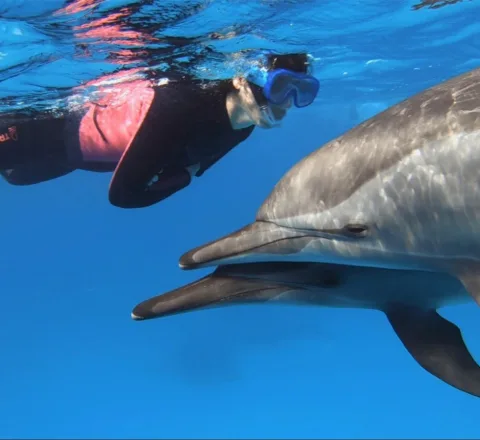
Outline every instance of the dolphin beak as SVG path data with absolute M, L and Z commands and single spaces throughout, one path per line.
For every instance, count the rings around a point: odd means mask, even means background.
M 300 240 L 290 240 L 309 237 L 307 233 L 290 228 L 283 227 L 269 222 L 257 221 L 224 237 L 193 249 L 184 254 L 179 261 L 179 267 L 186 270 L 223 264 L 231 264 L 239 262 L 258 262 L 271 260 L 273 255 L 287 255 L 299 252 L 303 246 Z
M 223 275 L 218 269 L 214 273 L 187 285 L 158 296 L 149 299 L 138 304 L 133 310 L 131 316 L 135 320 L 142 320 L 153 319 L 203 309 L 220 307 L 237 304 L 265 302 L 291 289 L 287 286 L 277 283 L 259 279 L 253 279 Z

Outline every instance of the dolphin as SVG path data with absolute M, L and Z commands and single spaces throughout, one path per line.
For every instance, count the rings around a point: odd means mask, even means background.
M 313 152 L 292 167 L 276 185 L 257 212 L 254 222 L 224 237 L 191 250 L 182 256 L 179 262 L 181 269 L 264 261 L 327 262 L 350 265 L 445 272 L 456 276 L 480 305 L 480 67 L 428 89 L 376 115 Z
M 437 308 L 473 301 L 457 278 L 445 273 L 414 270 L 401 270 L 319 263 L 289 262 L 274 262 L 269 263 L 248 263 L 220 266 L 213 273 L 185 286 L 147 300 L 137 305 L 132 312 L 132 319 L 137 320 L 153 319 L 171 315 L 209 308 L 232 306 L 236 304 L 286 304 L 312 306 L 369 309 L 383 312 L 406 349 L 424 369 L 453 387 L 480 398 L 480 368 L 469 353 L 458 327 L 438 314 Z

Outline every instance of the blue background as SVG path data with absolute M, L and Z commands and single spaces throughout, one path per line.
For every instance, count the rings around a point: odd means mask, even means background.
M 387 81 L 376 93 L 377 80 L 368 80 L 368 75 L 384 78 L 380 71 L 357 74 L 366 92 L 354 101 L 334 76 L 344 70 L 343 62 L 355 66 L 355 57 L 333 62 L 318 74 L 325 77 L 320 104 L 293 112 L 280 130 L 258 131 L 187 189 L 156 206 L 140 210 L 121 210 L 108 205 L 107 190 L 110 175 L 79 172 L 35 187 L 18 188 L 0 182 L 2 202 L 0 264 L 1 281 L 0 437 L 100 438 L 292 438 L 474 438 L 479 436 L 479 400 L 449 387 L 420 368 L 408 354 L 381 313 L 370 311 L 249 306 L 199 312 L 146 322 L 132 322 L 129 314 L 134 305 L 149 297 L 197 279 L 208 270 L 185 272 L 178 269 L 178 258 L 187 250 L 251 222 L 257 209 L 279 178 L 296 162 L 317 147 L 389 105 L 445 78 L 472 68 L 478 51 L 474 30 L 468 51 L 450 53 L 462 63 L 437 64 L 437 75 L 403 76 L 394 84 L 411 84 L 395 93 Z M 460 326 L 473 355 L 480 359 L 478 307 L 472 304 L 442 310 L 442 314 Z M 449 25 L 458 35 L 477 20 L 471 10 L 453 9 Z M 443 33 L 439 22 L 437 42 L 454 34 Z M 384 75 L 395 80 L 394 67 Z M 395 58 L 403 58 L 399 48 Z

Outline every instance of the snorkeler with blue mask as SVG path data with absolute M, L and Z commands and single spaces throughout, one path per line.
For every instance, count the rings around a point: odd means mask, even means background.
M 108 193 L 108 200 L 112 205 L 123 208 L 141 208 L 153 205 L 186 188 L 195 177 L 200 177 L 234 148 L 246 140 L 256 127 L 267 128 L 277 127 L 292 107 L 302 108 L 312 104 L 319 90 L 319 83 L 312 73 L 311 58 L 306 54 L 268 55 L 262 65 L 244 75 L 222 80 L 204 80 L 169 71 L 166 78 L 151 78 L 119 83 L 114 87 L 110 87 L 101 102 L 87 102 L 84 107 L 54 117 L 49 113 L 32 116 L 21 114 L 0 115 L 0 173 L 11 185 L 32 185 L 61 177 L 77 170 L 112 173 Z
M 254 121 L 255 125 L 265 128 L 277 127 L 288 111 L 293 106 L 300 108 L 307 107 L 313 103 L 318 94 L 320 86 L 318 79 L 313 76 L 312 58 L 306 54 L 288 54 L 286 55 L 268 55 L 265 65 L 248 73 L 243 80 L 239 78 L 234 78 L 234 84 L 239 91 L 239 97 L 241 101 L 241 107 L 247 111 L 249 120 Z

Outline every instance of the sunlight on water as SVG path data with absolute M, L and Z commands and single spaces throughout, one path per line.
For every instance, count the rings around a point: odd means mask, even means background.
M 146 2 L 119 0 L 78 0 L 18 1 L 4 0 L 0 6 L 0 99 L 0 110 L 31 106 L 50 107 L 66 105 L 65 97 L 86 83 L 107 74 L 137 69 L 146 74 L 163 70 L 192 70 L 199 77 L 218 78 L 244 72 L 250 62 L 267 50 L 282 52 L 308 50 L 316 59 L 316 75 L 322 82 L 324 91 L 319 100 L 361 102 L 368 100 L 397 101 L 423 88 L 468 69 L 480 55 L 472 43 L 480 33 L 480 23 L 467 23 L 470 16 L 480 12 L 479 2 L 435 1 L 394 1 L 383 3 L 370 0 L 361 3 L 351 0 L 342 3 L 313 1 L 267 0 L 251 3 L 226 0 L 150 1 Z M 402 81 L 402 73 L 415 75 L 409 84 Z M 186 61 L 194 62 L 194 67 L 187 66 Z

